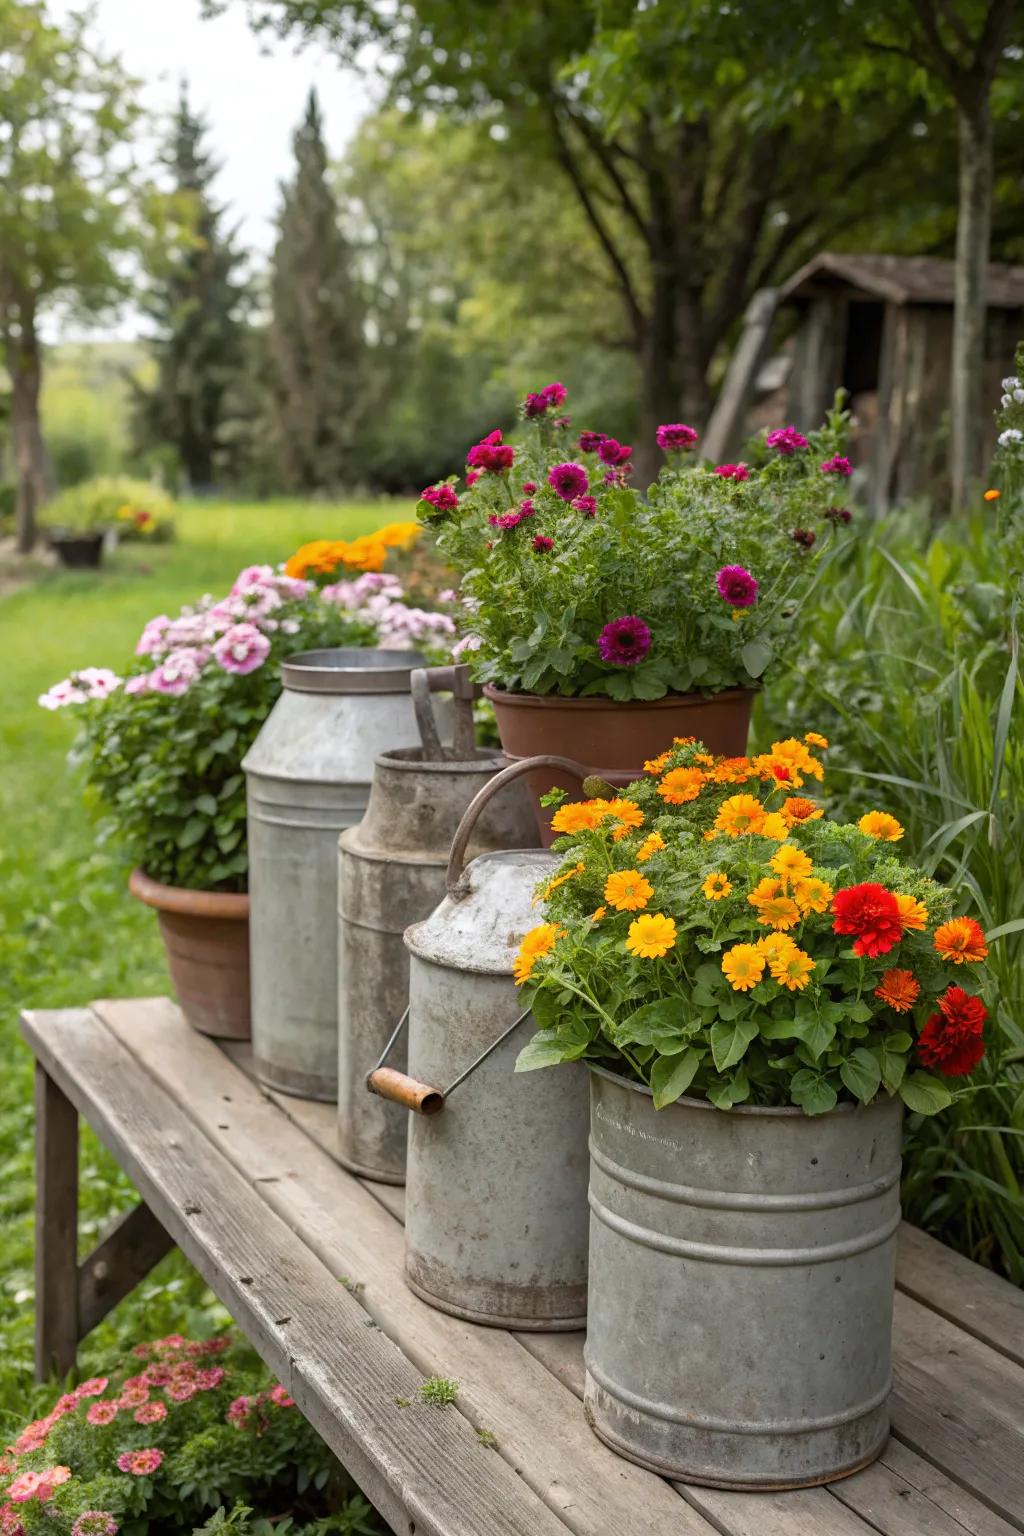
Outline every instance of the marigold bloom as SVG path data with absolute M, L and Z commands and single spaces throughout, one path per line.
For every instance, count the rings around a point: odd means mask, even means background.
M 593 923 L 597 923 L 606 915 L 607 909 L 605 905 L 600 905 L 591 915 L 589 920 Z
M 676 941 L 676 926 L 673 918 L 660 914 L 645 914 L 631 921 L 625 943 L 626 949 L 637 958 L 661 958 L 670 951 Z
M 800 788 L 804 782 L 798 767 L 793 761 L 779 757 L 772 753 L 766 753 L 757 755 L 753 760 L 753 766 L 763 780 L 770 780 L 778 787 Z
M 941 957 L 958 965 L 983 961 L 989 954 L 983 931 L 975 919 L 968 917 L 957 917 L 937 927 L 934 937 L 934 947 Z
M 680 767 L 668 771 L 659 783 L 657 792 L 666 803 L 676 805 L 685 803 L 696 799 L 706 781 L 706 774 L 698 767 Z
M 788 882 L 810 876 L 812 871 L 812 861 L 801 849 L 787 844 L 776 851 L 769 861 L 770 866 L 784 881 Z
M 924 1066 L 934 1068 L 946 1075 L 960 1076 L 970 1073 L 984 1055 L 983 1027 L 987 1017 L 987 1010 L 980 998 L 970 995 L 958 986 L 950 986 L 938 1001 L 939 1012 L 930 1015 L 917 1041 L 917 1053 Z
M 882 976 L 878 986 L 874 990 L 874 995 L 897 1013 L 907 1013 L 914 1005 L 920 993 L 920 985 L 910 970 L 898 968 L 890 968 Z
M 779 813 L 788 825 L 795 825 L 809 821 L 823 818 L 823 809 L 812 801 L 802 797 L 789 797 L 783 802 Z
M 715 829 L 733 837 L 759 832 L 765 818 L 765 809 L 761 802 L 750 794 L 740 794 L 728 798 L 720 808 L 714 823 Z
M 764 954 L 755 945 L 741 943 L 734 946 L 724 954 L 721 964 L 722 971 L 735 991 L 746 991 L 752 989 L 761 980 L 766 963 Z
M 718 783 L 732 783 L 736 784 L 745 783 L 753 774 L 753 768 L 750 759 L 745 756 L 723 758 L 715 767 L 710 776 Z
M 811 973 L 815 967 L 815 962 L 806 952 L 794 946 L 791 952 L 778 952 L 769 959 L 769 967 L 772 978 L 788 990 L 801 990 L 807 985 Z
M 984 500 L 989 501 L 994 501 L 1000 498 L 1001 493 L 999 489 L 991 488 L 984 492 Z
M 804 736 L 804 742 L 811 746 L 815 746 L 823 750 L 827 750 L 829 746 L 829 740 L 819 733 L 812 731 L 807 731 Z
M 852 934 L 856 936 L 852 947 L 855 955 L 874 957 L 885 954 L 899 942 L 903 930 L 898 907 L 894 894 L 878 883 L 866 882 L 838 891 L 833 898 L 831 908 L 834 917 L 833 931 L 840 934 Z
M 808 749 L 804 742 L 791 737 L 771 744 L 771 756 L 789 764 L 798 772 L 822 781 L 824 772 L 821 764 Z
M 912 896 L 904 893 L 896 892 L 895 897 L 904 931 L 923 931 L 926 926 L 929 916 L 928 911 L 924 904 Z
M 585 864 L 581 861 L 564 873 L 553 878 L 548 882 L 539 895 L 534 895 L 533 904 L 547 900 L 555 890 L 559 888 L 585 869 Z
M 758 923 L 780 930 L 785 930 L 794 926 L 800 921 L 801 914 L 796 902 L 790 896 L 778 895 L 762 901 L 758 906 Z
M 806 916 L 809 912 L 822 913 L 826 911 L 833 897 L 833 888 L 825 881 L 816 877 L 810 877 L 797 880 L 794 885 L 793 896 L 801 910 L 802 915 Z
M 767 813 L 758 831 L 759 835 L 780 842 L 785 841 L 789 834 L 789 826 L 779 812 L 772 811 Z
M 556 941 L 565 931 L 553 923 L 547 922 L 535 926 L 524 935 L 513 966 L 513 973 L 517 986 L 529 978 L 537 959 L 551 951 Z
M 656 831 L 652 831 L 646 837 L 638 849 L 636 855 L 637 862 L 645 862 L 654 853 L 665 848 L 665 843 L 661 834 Z
M 706 899 L 713 901 L 717 901 L 729 895 L 733 888 L 731 883 L 726 874 L 721 872 L 712 872 L 705 880 L 702 886 L 702 892 Z
M 644 766 L 644 771 L 650 775 L 657 776 L 663 771 L 671 756 L 671 752 L 667 750 L 655 758 L 645 761 Z
M 423 531 L 420 524 L 414 521 L 398 521 L 384 526 L 369 536 L 383 544 L 385 548 L 407 550 L 417 541 Z
M 551 818 L 552 829 L 558 834 L 569 834 L 596 829 L 607 814 L 607 802 L 600 800 L 584 802 L 574 802 L 560 806 Z
M 643 826 L 644 814 L 634 801 L 620 798 L 608 801 L 606 814 L 616 820 L 618 824 L 612 832 L 613 841 L 619 841 L 628 835 L 630 831 Z
M 603 895 L 606 902 L 617 910 L 638 911 L 646 907 L 654 892 L 653 887 L 639 871 L 635 870 L 614 871 L 608 877 L 604 886 Z
M 904 829 L 897 819 L 888 813 L 877 811 L 872 811 L 863 815 L 858 821 L 857 825 L 860 831 L 878 840 L 894 842 L 900 840 L 904 834 Z

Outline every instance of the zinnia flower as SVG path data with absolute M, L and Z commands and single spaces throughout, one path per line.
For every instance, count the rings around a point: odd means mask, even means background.
M 906 1013 L 913 1007 L 920 993 L 920 986 L 912 972 L 901 968 L 890 968 L 884 972 L 878 985 L 874 990 L 874 995 L 897 1013 Z
M 79 1515 L 73 1523 L 71 1536 L 116 1536 L 120 1526 L 112 1514 L 106 1511 L 90 1510 Z
M 421 492 L 421 499 L 437 509 L 445 511 L 458 509 L 458 497 L 452 486 L 447 484 L 442 484 L 428 487 Z
M 605 437 L 596 449 L 598 458 L 607 465 L 613 467 L 620 467 L 628 461 L 632 453 L 632 447 L 621 443 L 613 438 Z
M 733 888 L 726 874 L 722 872 L 713 872 L 707 876 L 702 886 L 702 892 L 706 899 L 713 901 L 718 901 L 729 895 Z
M 507 471 L 514 462 L 514 449 L 511 445 L 503 444 L 501 429 L 496 429 L 468 451 L 466 461 L 472 468 L 497 474 Z
M 740 794 L 728 798 L 720 808 L 715 820 L 714 826 L 716 830 L 733 837 L 758 832 L 763 825 L 765 814 L 765 809 L 761 802 L 749 794 Z
M 583 495 L 575 498 L 571 503 L 573 509 L 579 511 L 585 516 L 591 518 L 596 515 L 597 507 L 596 499 L 590 495 Z
M 681 423 L 660 425 L 656 432 L 656 440 L 659 447 L 665 452 L 676 451 L 685 451 L 691 449 L 698 440 L 698 433 L 691 426 Z
M 784 428 L 775 429 L 766 436 L 766 445 L 777 450 L 782 456 L 790 456 L 798 449 L 806 448 L 808 444 L 807 438 L 797 431 L 793 425 Z
M 91 1378 L 80 1384 L 75 1390 L 74 1395 L 78 1400 L 101 1395 L 106 1389 L 109 1383 L 107 1378 Z
M 114 1401 L 102 1401 L 91 1404 L 86 1413 L 86 1418 L 88 1423 L 95 1426 L 103 1426 L 112 1422 L 117 1416 L 120 1406 Z
M 948 1076 L 962 1076 L 972 1071 L 984 1054 L 983 1028 L 987 1017 L 987 1010 L 980 998 L 968 994 L 958 986 L 950 986 L 938 1001 L 939 1012 L 930 1015 L 917 1041 L 917 1053 L 923 1065 L 937 1070 Z
M 750 476 L 749 468 L 744 462 L 737 463 L 727 463 L 713 467 L 713 473 L 721 478 L 733 480 L 739 482 L 748 480 Z
M 854 953 L 859 956 L 875 957 L 886 953 L 900 941 L 903 928 L 895 895 L 878 883 L 867 882 L 843 889 L 835 894 L 831 908 L 834 917 L 833 931 L 840 934 L 852 934 L 856 936 L 853 946 Z
M 589 490 L 589 480 L 585 467 L 573 461 L 569 461 L 553 466 L 549 471 L 547 477 L 548 484 L 553 488 L 558 496 L 569 503 Z
M 157 1471 L 163 1462 L 164 1457 L 162 1452 L 155 1448 L 145 1448 L 137 1450 L 124 1452 L 118 1458 L 116 1463 L 120 1471 L 136 1476 L 147 1476 Z
M 144 1425 L 150 1425 L 161 1421 L 167 1417 L 167 1407 L 163 1402 L 153 1401 L 144 1403 L 135 1410 L 133 1416 L 135 1422 Z
M 517 956 L 513 965 L 513 973 L 517 986 L 528 979 L 538 959 L 552 950 L 556 941 L 565 930 L 561 929 L 554 923 L 542 923 L 529 930 L 522 939 Z
M 765 964 L 765 956 L 755 945 L 743 943 L 732 946 L 722 958 L 721 969 L 735 991 L 748 991 L 758 984 L 764 972 Z
M 625 615 L 606 624 L 598 637 L 598 649 L 602 660 L 617 666 L 635 666 L 645 659 L 651 648 L 652 636 L 649 627 L 636 615 Z
M 863 815 L 858 821 L 857 825 L 860 831 L 878 840 L 894 842 L 900 840 L 904 834 L 904 829 L 897 819 L 888 813 L 877 811 L 872 811 Z
M 821 472 L 825 474 L 834 474 L 846 477 L 852 475 L 852 466 L 849 459 L 837 454 L 820 465 Z
M 295 1401 L 283 1386 L 276 1383 L 269 1391 L 267 1395 L 270 1401 L 280 1408 L 290 1408 L 295 1406 Z M 549 388 L 563 388 L 559 386 L 549 386 Z
M 635 870 L 613 871 L 607 878 L 603 892 L 605 902 L 617 910 L 637 911 L 646 907 L 654 892 L 653 887 L 639 871 Z
M 937 927 L 934 937 L 934 947 L 942 958 L 958 965 L 981 962 L 988 956 L 988 950 L 983 931 L 975 919 L 968 917 L 957 917 Z
M 676 926 L 673 918 L 660 914 L 643 914 L 631 922 L 625 942 L 626 950 L 636 957 L 645 959 L 660 958 L 667 954 L 676 941 Z
M 684 804 L 696 799 L 706 781 L 707 776 L 702 769 L 695 767 L 680 767 L 668 771 L 661 780 L 657 791 L 660 797 L 669 804 Z
M 581 431 L 578 441 L 578 447 L 581 452 L 596 452 L 607 436 L 601 432 Z
M 759 583 L 751 573 L 741 566 L 735 565 L 721 568 L 716 574 L 716 586 L 721 597 L 733 608 L 746 608 L 754 605 L 757 598 Z

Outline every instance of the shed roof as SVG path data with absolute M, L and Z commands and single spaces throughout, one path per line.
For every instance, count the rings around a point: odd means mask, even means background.
M 822 252 L 800 269 L 780 290 L 780 302 L 802 300 L 844 290 L 851 298 L 858 294 L 900 305 L 911 304 L 951 305 L 954 300 L 955 264 L 949 260 L 931 257 L 905 257 L 896 255 Z M 990 263 L 988 282 L 988 305 L 995 308 L 1024 309 L 1024 266 Z

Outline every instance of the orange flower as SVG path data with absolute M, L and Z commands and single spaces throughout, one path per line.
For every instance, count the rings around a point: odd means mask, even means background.
M 726 874 L 719 872 L 712 872 L 705 880 L 702 886 L 702 892 L 706 899 L 713 901 L 717 901 L 729 895 L 733 888 Z
M 898 1013 L 908 1012 L 913 1006 L 920 994 L 920 986 L 910 970 L 898 968 L 890 968 L 882 976 L 879 984 L 874 990 L 874 995 Z
M 644 771 L 649 774 L 656 776 L 663 771 L 671 756 L 671 751 L 665 751 L 655 758 L 644 762 Z
M 681 804 L 694 800 L 699 794 L 706 780 L 706 775 L 701 769 L 694 767 L 684 767 L 670 770 L 666 773 L 658 786 L 658 794 L 669 804 Z
M 759 835 L 780 842 L 784 842 L 788 836 L 789 826 L 779 812 L 772 811 L 766 814 L 762 823 L 758 829 Z
M 894 892 L 902 926 L 905 931 L 923 931 L 926 925 L 929 914 L 924 904 L 909 894 Z
M 783 803 L 780 813 L 788 825 L 795 825 L 803 822 L 823 818 L 823 809 L 810 800 L 802 797 L 789 797 Z
M 745 783 L 753 774 L 753 767 L 748 757 L 728 757 L 721 760 L 714 769 L 712 776 L 717 783 Z
M 894 842 L 900 840 L 904 834 L 904 828 L 892 814 L 878 811 L 870 811 L 862 816 L 856 825 L 861 832 L 878 840 Z
M 619 841 L 626 837 L 630 831 L 640 827 L 644 821 L 643 813 L 634 801 L 620 798 L 607 802 L 606 814 L 614 818 L 618 824 L 613 830 L 612 835 L 614 841 Z
M 535 895 L 533 899 L 534 906 L 541 901 L 546 901 L 555 890 L 559 888 L 585 869 L 585 864 L 581 861 L 564 873 L 550 880 L 539 895 Z
M 828 739 L 816 732 L 812 731 L 807 731 L 804 736 L 804 742 L 811 746 L 815 746 L 823 750 L 827 750 L 829 746 Z
M 416 542 L 422 532 L 422 526 L 416 521 L 399 521 L 385 526 L 375 531 L 370 537 L 377 540 L 389 549 L 393 548 L 407 550 Z
M 794 945 L 790 952 L 777 952 L 775 956 L 769 959 L 769 967 L 772 978 L 790 991 L 803 989 L 808 983 L 810 974 L 815 967 L 815 963 L 809 955 Z
M 797 947 L 794 941 L 785 933 L 777 931 L 760 937 L 756 941 L 755 946 L 765 957 L 769 963 L 797 952 Z
M 599 799 L 585 802 L 573 802 L 559 807 L 552 817 L 551 822 L 552 829 L 557 833 L 568 834 L 594 829 L 599 826 L 607 812 L 607 802 Z
M 606 915 L 607 909 L 605 905 L 600 905 L 591 915 L 589 920 L 593 923 L 597 923 Z
M 982 929 L 975 919 L 968 917 L 957 917 L 939 926 L 934 934 L 934 946 L 942 958 L 957 964 L 981 962 L 988 956 L 988 949 Z
M 765 966 L 765 957 L 755 945 L 742 943 L 733 946 L 722 958 L 721 969 L 735 991 L 746 991 L 752 989 L 761 979 Z
M 999 499 L 1001 494 L 999 490 L 991 487 L 984 492 L 984 500 L 991 502 Z
M 637 851 L 636 856 L 637 862 L 644 862 L 648 859 L 657 851 L 664 849 L 665 843 L 661 835 L 657 831 L 653 831 L 647 835 Z
M 795 926 L 800 918 L 800 912 L 796 902 L 785 894 L 786 888 L 784 880 L 765 877 L 748 896 L 747 901 L 758 911 L 758 923 L 782 930 Z
M 815 877 L 797 880 L 794 886 L 793 895 L 804 916 L 809 912 L 823 913 L 827 910 L 834 894 L 833 888 L 825 881 Z
M 786 882 L 810 876 L 812 871 L 812 861 L 802 850 L 791 845 L 787 845 L 778 849 L 772 856 L 769 862 L 771 869 Z
M 537 959 L 551 951 L 559 937 L 563 936 L 566 931 L 553 923 L 542 923 L 529 930 L 522 939 L 513 967 L 513 974 L 517 986 L 529 979 Z
M 637 958 L 661 958 L 672 948 L 676 939 L 676 926 L 673 919 L 661 914 L 644 914 L 631 922 L 625 943 L 626 949 Z
M 607 877 L 603 893 L 606 902 L 618 910 L 637 911 L 646 907 L 654 891 L 652 886 L 639 871 L 635 870 L 615 871 Z
M 728 798 L 720 808 L 714 824 L 715 829 L 734 837 L 759 831 L 765 819 L 765 812 L 763 804 L 753 796 L 748 794 L 740 794 Z
M 683 737 L 677 736 L 673 737 L 673 745 L 677 747 L 694 744 L 696 741 L 696 737 L 692 735 Z
M 348 568 L 364 572 L 373 572 L 380 571 L 386 562 L 388 549 L 376 535 L 361 535 L 351 542 L 339 541 L 340 559 Z

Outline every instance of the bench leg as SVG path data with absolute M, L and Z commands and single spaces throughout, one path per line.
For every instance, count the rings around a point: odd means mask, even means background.
M 78 1117 L 76 1109 L 38 1062 L 35 1080 L 36 1137 L 35 1286 L 35 1367 L 37 1380 L 44 1381 L 52 1375 L 65 1376 L 75 1365 L 79 1335 L 78 1302 L 77 1224 L 78 1208 Z

